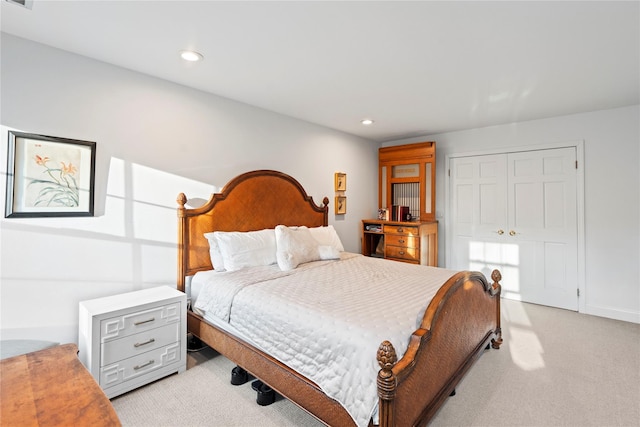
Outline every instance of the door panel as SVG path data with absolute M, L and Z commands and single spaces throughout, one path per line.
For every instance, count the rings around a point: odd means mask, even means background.
M 517 248 L 505 241 L 504 235 L 507 222 L 506 183 L 507 164 L 505 155 L 486 155 L 452 159 L 451 172 L 452 198 L 453 202 L 452 213 L 454 225 L 452 259 L 451 266 L 456 269 L 481 271 L 486 277 L 490 277 L 492 270 L 498 267 L 504 278 L 513 275 L 514 269 L 510 264 L 518 255 L 513 253 Z M 509 280 L 509 285 L 517 286 L 517 280 Z M 507 281 L 503 280 L 503 292 Z
M 576 155 L 574 148 L 561 148 L 508 154 L 507 196 L 508 208 L 509 238 L 522 246 L 525 241 L 533 243 L 525 252 L 524 264 L 532 264 L 532 275 L 521 275 L 522 300 L 526 301 L 574 310 L 578 309 L 577 287 L 577 187 L 575 161 Z
M 506 184 L 503 178 L 506 172 L 506 162 L 502 156 L 489 155 L 455 159 L 455 166 L 451 169 L 453 178 L 452 183 L 453 217 L 458 227 L 458 232 L 463 235 L 481 235 L 485 237 L 497 236 L 497 232 L 506 222 L 506 201 L 503 195 L 506 190 Z

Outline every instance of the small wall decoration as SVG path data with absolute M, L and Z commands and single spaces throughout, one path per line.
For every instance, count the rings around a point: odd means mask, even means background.
M 77 140 L 10 131 L 9 134 L 5 218 L 26 217 L 61 217 L 94 216 L 95 156 L 96 142 Z
M 335 173 L 334 177 L 335 181 L 335 190 L 336 192 L 341 191 L 346 191 L 346 183 L 347 177 L 346 173 L 341 173 L 337 172 L 339 173 Z
M 346 214 L 347 210 L 347 198 L 344 196 L 338 196 L 336 197 L 335 198 L 335 214 L 340 214 L 338 215 Z

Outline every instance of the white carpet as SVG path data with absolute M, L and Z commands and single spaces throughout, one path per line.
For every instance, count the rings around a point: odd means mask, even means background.
M 504 343 L 501 350 L 487 350 L 458 387 L 456 396 L 450 398 L 432 421 L 431 426 L 636 426 L 640 423 L 640 325 L 583 315 L 574 312 L 504 300 L 502 314 Z M 287 400 L 281 399 L 264 408 L 255 403 L 256 395 L 249 383 L 236 387 L 230 384 L 230 372 L 234 365 L 225 358 L 207 349 L 200 354 L 190 353 L 190 369 L 181 374 L 168 377 L 111 400 L 124 426 L 258 426 L 262 427 L 283 426 L 316 427 L 322 424 Z
M 250 382 L 240 386 L 230 385 L 231 370 L 235 365 L 227 359 L 208 349 L 200 355 L 191 355 L 197 362 L 185 372 L 171 376 L 113 399 L 112 403 L 124 426 L 148 427 L 199 426 L 222 426 L 226 427 L 239 426 L 282 427 L 322 426 L 323 424 L 287 400 L 280 398 L 273 404 L 266 406 L 259 406 L 256 402 L 256 392 L 252 390 Z

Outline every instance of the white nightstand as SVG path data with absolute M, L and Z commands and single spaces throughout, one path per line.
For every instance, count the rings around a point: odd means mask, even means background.
M 111 398 L 175 372 L 183 372 L 186 368 L 186 316 L 187 304 L 186 295 L 176 289 L 166 286 L 79 302 L 79 358 L 103 389 L 108 397 Z

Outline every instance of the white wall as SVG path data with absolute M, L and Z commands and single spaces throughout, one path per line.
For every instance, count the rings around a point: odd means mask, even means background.
M 68 342 L 77 341 L 78 301 L 165 284 L 175 286 L 176 275 L 177 194 L 184 191 L 189 198 L 206 198 L 236 175 L 253 169 L 276 169 L 297 178 L 319 205 L 325 195 L 331 199 L 329 222 L 335 226 L 347 251 L 360 251 L 360 219 L 373 216 L 377 203 L 377 144 L 373 142 L 208 94 L 8 35 L 1 34 L 1 133 L 0 160 L 2 175 L 6 175 L 7 129 L 97 142 L 96 195 L 96 216 L 89 218 L 0 219 L 0 308 L 0 331 L 2 339 L 40 339 Z M 333 215 L 333 174 L 337 171 L 348 173 L 348 213 L 342 217 Z M 2 182 L 0 199 L 5 200 L 5 186 Z
M 444 236 L 446 224 L 445 199 L 445 187 L 447 183 L 445 158 L 449 155 L 497 149 L 506 151 L 511 148 L 580 141 L 584 141 L 585 237 L 585 282 L 582 287 L 585 291 L 581 305 L 584 313 L 640 323 L 640 195 L 640 105 L 628 107 L 485 128 L 431 135 L 383 144 L 390 145 L 430 140 L 436 141 L 437 163 L 437 210 L 439 214 L 440 236 Z M 445 242 L 440 239 L 440 265 L 445 265 Z

